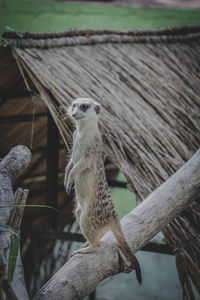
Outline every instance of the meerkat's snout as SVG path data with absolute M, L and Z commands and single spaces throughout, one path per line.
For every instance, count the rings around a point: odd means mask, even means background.
M 77 114 L 77 110 L 76 112 L 74 112 L 72 110 L 71 115 L 73 118 L 76 118 Z

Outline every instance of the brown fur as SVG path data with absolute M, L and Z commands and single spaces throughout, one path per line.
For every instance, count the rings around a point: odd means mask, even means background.
M 100 241 L 103 236 L 106 229 L 110 229 L 115 236 L 122 250 L 135 268 L 137 279 L 141 284 L 141 272 L 139 264 L 136 257 L 132 253 L 127 243 L 123 234 L 119 218 L 113 204 L 109 188 L 107 183 L 102 155 L 102 140 L 98 128 L 98 120 L 95 111 L 100 111 L 95 108 L 100 105 L 90 99 L 81 99 L 83 98 L 75 100 L 72 104 L 72 115 L 76 116 L 77 131 L 74 136 L 74 140 L 72 152 L 72 157 L 66 169 L 64 186 L 69 193 L 73 180 L 75 184 L 77 206 L 75 214 L 82 232 L 88 243 L 82 248 L 74 252 L 74 254 L 87 253 L 92 251 L 100 246 Z M 89 106 L 88 111 L 84 112 L 79 109 L 83 103 Z M 73 110 L 74 102 L 76 106 Z

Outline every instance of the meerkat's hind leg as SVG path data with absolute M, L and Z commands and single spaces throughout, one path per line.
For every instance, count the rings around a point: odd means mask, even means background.
M 74 251 L 71 255 L 71 256 L 75 256 L 73 255 L 77 254 L 77 251 L 80 251 L 78 250 L 86 248 L 91 245 L 90 244 L 89 242 L 85 242 L 81 247 L 80 249 Z
M 76 254 L 80 254 L 89 253 L 93 251 L 97 248 L 100 247 L 100 242 L 94 241 L 92 243 L 87 241 L 81 248 L 77 250 L 72 253 L 72 256 Z
M 93 251 L 97 248 L 101 246 L 100 240 L 102 237 L 104 233 L 104 231 L 103 229 L 99 229 L 99 231 L 94 233 L 94 234 L 89 236 L 83 232 L 84 235 L 87 240 L 87 242 L 79 249 L 75 251 L 74 251 L 73 255 L 78 254 L 89 253 Z

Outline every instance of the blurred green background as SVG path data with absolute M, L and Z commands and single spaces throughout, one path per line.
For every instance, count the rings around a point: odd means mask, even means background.
M 66 30 L 71 28 L 75 28 L 79 29 L 84 28 L 95 28 L 118 29 L 134 29 L 138 28 L 143 29 L 148 29 L 189 24 L 200 24 L 200 10 L 188 9 L 157 9 L 127 6 L 117 6 L 87 3 L 60 2 L 33 0 L 0 0 L 0 35 L 6 30 L 6 26 L 10 26 L 16 30 L 23 31 L 39 32 L 46 31 L 53 31 Z

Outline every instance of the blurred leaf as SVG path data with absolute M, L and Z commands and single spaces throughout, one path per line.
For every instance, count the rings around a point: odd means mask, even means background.
M 12 233 L 10 237 L 10 245 L 9 256 L 8 265 L 7 278 L 9 283 L 11 284 L 13 279 L 14 274 L 16 266 L 17 257 L 18 257 L 19 244 L 19 240 L 18 236 Z
M 11 226 L 3 224 L 0 224 L 0 231 L 5 231 L 11 233 L 10 238 L 10 243 L 9 256 L 8 263 L 7 278 L 10 284 L 12 282 L 15 270 L 19 247 L 19 239 L 17 234 L 11 227 Z

